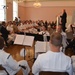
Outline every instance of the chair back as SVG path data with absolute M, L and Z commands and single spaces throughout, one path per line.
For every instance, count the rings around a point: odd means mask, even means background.
M 42 71 L 38 74 L 41 75 L 70 75 L 66 72 L 58 72 L 46 71 Z

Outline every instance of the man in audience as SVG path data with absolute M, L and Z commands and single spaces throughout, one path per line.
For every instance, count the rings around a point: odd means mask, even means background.
M 10 75 L 15 75 L 22 67 L 23 73 L 23 75 L 28 75 L 30 71 L 30 69 L 27 62 L 28 61 L 22 60 L 18 62 L 15 60 L 13 58 L 10 54 L 5 52 L 4 49 L 4 40 L 1 36 L 0 38 L 0 65 L 1 65 L 6 69 L 9 74 Z
M 47 30 L 47 26 L 45 25 L 43 25 L 40 32 L 38 33 L 42 35 L 50 36 L 49 32 Z
M 2 22 L 0 31 L 2 35 L 2 36 L 4 39 L 6 46 L 8 46 L 8 43 L 7 43 L 9 31 L 7 31 L 6 27 L 6 23 L 4 22 Z
M 48 71 L 61 72 L 67 72 L 70 74 L 68 75 L 72 75 L 72 69 L 71 58 L 67 56 L 62 52 L 60 52 L 60 48 L 62 44 L 62 35 L 60 33 L 56 32 L 55 32 L 51 34 L 50 41 L 50 50 L 43 54 L 40 54 L 37 58 L 32 67 L 32 72 L 34 75 L 38 75 L 40 71 Z
M 57 32 L 61 34 L 62 36 L 62 43 L 63 47 L 62 45 L 62 50 L 65 54 L 65 48 L 67 47 L 68 43 L 67 39 L 67 35 L 64 31 L 63 33 L 62 26 L 63 25 L 59 25 L 57 28 Z

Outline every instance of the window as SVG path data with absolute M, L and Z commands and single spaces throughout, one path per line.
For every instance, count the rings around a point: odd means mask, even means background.
M 14 17 L 18 17 L 18 3 L 14 1 L 13 2 L 13 20 L 16 18 Z
M 6 21 L 6 0 L 0 0 L 0 21 Z

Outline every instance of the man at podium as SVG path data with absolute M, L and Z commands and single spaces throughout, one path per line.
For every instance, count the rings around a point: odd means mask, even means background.
M 62 26 L 63 28 L 64 33 L 65 32 L 67 20 L 67 14 L 65 9 L 64 9 L 61 16 L 60 15 L 61 21 Z

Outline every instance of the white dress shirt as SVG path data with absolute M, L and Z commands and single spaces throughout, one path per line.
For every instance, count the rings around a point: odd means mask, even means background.
M 49 32 L 47 31 L 40 31 L 39 34 L 43 35 L 50 36 Z
M 61 32 L 62 38 L 62 42 L 63 48 L 63 52 L 65 52 L 65 48 L 66 48 L 68 43 L 67 40 L 67 36 L 65 32 Z
M 72 68 L 71 61 L 70 57 L 66 56 L 63 52 L 55 52 L 49 51 L 43 54 L 40 54 L 34 63 L 32 67 L 32 73 L 35 75 L 39 75 L 39 72 L 42 71 L 49 71 L 62 72 L 67 72 L 70 74 L 68 75 L 72 75 Z
M 0 50 L 0 63 L 7 71 L 10 75 L 13 75 L 17 73 L 21 68 L 19 65 L 25 66 L 27 68 L 25 69 L 22 68 L 23 72 L 23 75 L 28 75 L 28 74 L 30 71 L 30 69 L 26 61 L 24 60 L 22 60 L 18 62 L 12 58 L 12 57 L 8 52 L 7 54 L 4 50 Z

